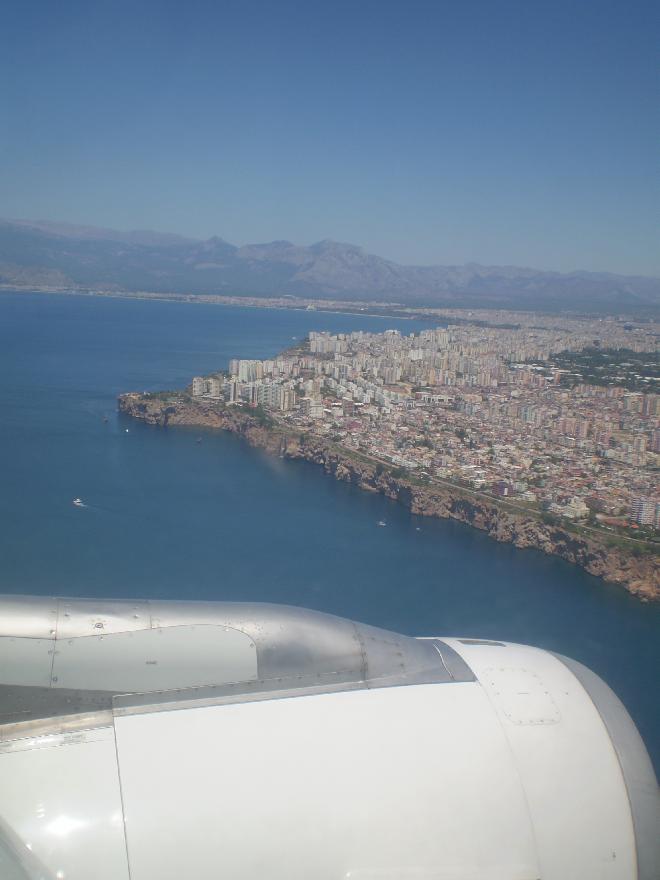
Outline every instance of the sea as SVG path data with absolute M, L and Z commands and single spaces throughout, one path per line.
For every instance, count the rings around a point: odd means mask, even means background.
M 116 399 L 119 392 L 181 388 L 194 376 L 227 367 L 230 357 L 267 358 L 303 339 L 310 330 L 338 332 L 398 330 L 409 334 L 430 325 L 415 321 L 356 315 L 74 295 L 6 292 L 0 294 L 0 592 L 72 596 L 265 601 L 305 606 L 410 634 L 492 638 L 537 645 L 576 658 L 602 676 L 624 700 L 660 769 L 660 604 L 647 604 L 555 557 L 498 543 L 464 524 L 415 516 L 395 502 L 332 479 L 314 464 L 279 459 L 250 447 L 234 435 L 188 428 L 155 428 L 117 414 Z M 83 498 L 84 509 L 71 504 L 74 497 Z

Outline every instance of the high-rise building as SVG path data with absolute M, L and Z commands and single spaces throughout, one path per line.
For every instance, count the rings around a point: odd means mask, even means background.
M 222 398 L 222 382 L 220 378 L 214 376 L 207 379 L 207 393 L 212 397 L 218 399 Z
M 228 384 L 227 388 L 228 394 L 227 398 L 230 403 L 236 403 L 239 398 L 239 384 L 236 380 L 231 380 Z
M 656 429 L 652 432 L 651 439 L 651 448 L 654 453 L 660 453 L 660 429 Z
M 653 499 L 641 497 L 633 500 L 631 504 L 631 516 L 639 525 L 654 525 L 655 521 L 657 503 Z
M 645 416 L 653 416 L 658 415 L 660 408 L 660 396 L 653 394 L 647 394 L 649 395 L 644 395 L 642 407 L 642 414 Z
M 263 377 L 263 367 L 261 361 L 253 360 L 239 360 L 238 365 L 238 377 L 240 382 L 253 382 Z
M 276 409 L 280 408 L 282 391 L 282 385 L 275 383 L 269 383 L 265 384 L 260 384 L 256 386 L 257 390 L 257 398 L 259 405 L 269 409 Z

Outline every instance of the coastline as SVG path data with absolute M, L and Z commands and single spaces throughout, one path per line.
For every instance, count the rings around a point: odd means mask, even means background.
M 349 300 L 338 300 L 301 297 L 278 296 L 272 297 L 226 295 L 218 294 L 186 294 L 143 291 L 47 287 L 0 284 L 0 293 L 29 293 L 98 298 L 139 300 L 149 302 L 164 302 L 184 304 L 197 304 L 259 309 L 270 309 L 292 311 L 312 311 L 325 314 L 367 317 L 383 319 L 434 321 L 443 320 L 442 309 L 408 306 L 396 303 Z
M 566 307 L 545 309 L 499 304 L 470 304 L 452 300 L 436 305 L 419 303 L 409 304 L 388 301 L 340 299 L 283 295 L 272 296 L 242 295 L 211 293 L 167 293 L 150 291 L 62 286 L 23 285 L 14 283 L 0 283 L 0 294 L 46 294 L 85 298 L 99 298 L 187 304 L 197 304 L 292 311 L 310 311 L 327 314 L 442 323 L 469 324 L 496 327 L 509 327 L 512 321 L 529 320 L 534 316 L 551 321 L 593 318 L 635 321 L 645 324 L 656 323 L 657 309 L 622 311 L 591 310 L 583 307 L 574 310 Z
M 534 548 L 563 559 L 610 583 L 617 584 L 642 601 L 660 601 L 660 582 L 657 556 L 635 552 L 619 542 L 610 547 L 606 540 L 576 532 L 561 524 L 549 524 L 523 509 L 450 484 L 424 483 L 411 476 L 396 474 L 384 463 L 315 436 L 296 432 L 274 420 L 260 418 L 249 409 L 193 399 L 184 392 L 141 393 L 129 392 L 118 397 L 119 412 L 154 426 L 187 426 L 229 431 L 241 437 L 251 445 L 283 458 L 305 460 L 321 466 L 327 474 L 368 491 L 377 492 L 401 503 L 416 515 L 455 519 L 485 532 L 490 538 L 522 548 Z

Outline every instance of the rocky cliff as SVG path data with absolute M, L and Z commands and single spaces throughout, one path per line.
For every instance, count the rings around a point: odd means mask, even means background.
M 306 460 L 321 465 L 328 474 L 366 490 L 378 492 L 401 503 L 417 515 L 451 518 L 480 529 L 496 540 L 511 543 L 520 548 L 534 548 L 560 557 L 607 581 L 618 584 L 643 600 L 660 600 L 660 573 L 657 556 L 635 553 L 622 546 L 608 546 L 604 540 L 588 538 L 556 525 L 546 524 L 534 516 L 504 506 L 483 496 L 447 486 L 425 485 L 395 475 L 384 465 L 329 443 L 316 436 L 295 433 L 277 423 L 271 423 L 242 408 L 223 406 L 213 402 L 197 402 L 185 394 L 155 395 L 131 393 L 119 396 L 119 410 L 126 414 L 155 426 L 184 425 L 228 430 L 241 436 L 249 443 L 286 458 Z

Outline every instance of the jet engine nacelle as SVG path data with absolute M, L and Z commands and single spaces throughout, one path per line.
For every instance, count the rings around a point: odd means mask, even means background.
M 657 880 L 660 875 L 658 785 L 646 749 L 627 711 L 605 683 L 581 664 L 541 649 L 490 640 L 439 637 L 413 638 L 309 610 L 263 604 L 85 600 L 0 596 L 0 877 L 4 880 L 169 880 L 214 877 L 302 880 L 593 880 L 597 878 Z

